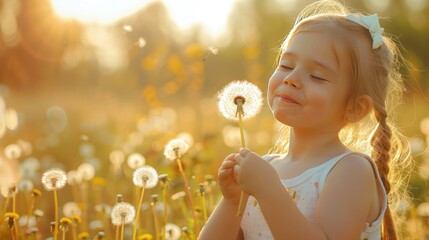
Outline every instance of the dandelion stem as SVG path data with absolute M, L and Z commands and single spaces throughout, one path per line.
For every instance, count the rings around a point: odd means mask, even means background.
M 10 197 L 8 196 L 7 195 L 3 210 L 2 214 L 4 215 L 6 213 L 9 202 Z M 3 217 L 2 217 L 0 222 L 0 224 L 3 219 Z
M 66 231 L 63 230 L 62 233 L 62 240 L 65 240 L 66 238 L 65 239 L 66 235 Z
M 120 235 L 120 240 L 123 240 L 124 230 L 124 224 L 121 224 L 121 235 L 120 233 L 121 237 Z
M 28 215 L 26 223 L 26 227 L 28 230 L 29 226 L 29 222 L 31 215 L 32 217 L 32 212 L 34 207 L 35 199 L 35 197 L 32 197 L 31 199 L 30 206 L 28 211 Z
M 55 212 L 54 210 L 55 214 L 55 223 L 53 236 L 54 240 L 57 240 L 58 227 L 59 223 L 58 218 L 58 200 L 57 193 L 56 189 L 53 190 L 54 196 L 54 206 Z
M 19 236 L 19 230 L 18 225 L 15 219 L 14 220 L 14 227 L 16 236 Z
M 243 149 L 244 148 L 246 147 L 244 135 L 244 130 L 243 126 L 242 115 L 245 113 L 241 111 L 238 111 L 238 123 L 240 131 L 241 141 Z M 243 213 L 243 203 L 245 196 L 245 192 L 243 191 L 241 191 L 239 205 L 237 211 L 237 216 L 241 216 Z M 238 101 L 238 104 L 237 108 L 242 109 L 242 101 Z
M 116 228 L 116 234 L 115 239 L 118 240 L 119 240 L 119 225 L 117 225 Z
M 12 240 L 16 240 L 15 232 L 12 228 L 11 230 Z
M 16 213 L 16 194 L 13 194 L 12 199 L 12 212 L 15 213 Z
M 184 182 L 185 188 L 187 192 L 188 197 L 194 222 L 194 227 L 195 235 L 198 236 L 198 224 L 197 219 L 195 213 L 194 206 L 192 198 L 192 195 L 190 191 L 190 188 L 187 181 L 185 174 L 183 170 L 182 164 L 180 158 L 177 158 L 177 163 Z
M 163 197 L 163 223 L 162 232 L 163 234 L 162 234 L 165 238 L 165 232 L 164 234 L 165 229 L 165 226 L 167 222 L 167 188 L 164 184 L 163 187 L 162 191 Z
M 141 209 L 141 206 L 143 201 L 145 189 L 145 183 L 144 186 L 142 188 L 139 201 L 137 204 L 137 212 L 135 220 L 135 222 L 133 230 L 133 235 L 132 239 L 134 240 L 136 239 L 136 235 L 139 222 L 139 217 Z
M 158 240 L 160 239 L 159 232 L 159 228 L 158 223 L 159 225 L 158 221 L 156 209 L 156 204 L 152 204 L 152 210 L 154 221 L 155 235 L 155 239 Z
M 76 225 L 74 222 L 72 225 L 72 234 L 73 240 L 77 240 L 77 236 Z
M 202 210 L 203 210 L 204 221 L 206 222 L 208 218 L 207 213 L 206 203 L 205 194 L 202 194 L 201 197 Z

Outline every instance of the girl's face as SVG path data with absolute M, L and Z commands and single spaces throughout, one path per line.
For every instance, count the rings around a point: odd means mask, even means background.
M 269 80 L 267 98 L 270 107 L 275 118 L 279 121 L 296 129 L 308 130 L 320 132 L 338 131 L 346 124 L 344 116 L 347 103 L 348 87 L 350 81 L 341 75 L 339 64 L 339 60 L 335 54 L 332 45 L 330 37 L 326 33 L 320 32 L 300 32 L 293 37 L 282 53 L 278 66 Z

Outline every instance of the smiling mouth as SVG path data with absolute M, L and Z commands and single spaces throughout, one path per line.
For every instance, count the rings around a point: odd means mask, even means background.
M 279 100 L 286 102 L 296 104 L 300 104 L 292 98 L 288 96 L 282 95 L 277 96 L 281 99 Z

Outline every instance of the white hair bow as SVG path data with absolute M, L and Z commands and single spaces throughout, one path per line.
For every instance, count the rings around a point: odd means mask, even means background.
M 364 27 L 368 29 L 372 37 L 373 41 L 372 48 L 375 49 L 379 48 L 383 43 L 382 36 L 383 31 L 384 33 L 384 29 L 380 27 L 378 15 L 376 14 L 368 16 L 352 14 L 346 16 L 347 19 L 359 24 Z

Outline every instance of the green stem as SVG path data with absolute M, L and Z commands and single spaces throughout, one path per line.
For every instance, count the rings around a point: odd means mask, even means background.
M 197 219 L 195 213 L 194 206 L 192 198 L 192 196 L 185 174 L 183 170 L 182 164 L 180 158 L 177 158 L 177 163 L 179 167 L 179 170 L 182 176 L 184 182 L 185 188 L 187 192 L 189 203 L 190 203 L 191 211 L 194 221 L 194 232 L 197 237 L 198 235 L 198 231 L 199 231 Z
M 155 239 L 158 240 L 160 239 L 159 234 L 159 228 L 158 223 L 159 225 L 158 221 L 156 209 L 156 204 L 153 204 L 152 207 L 152 211 L 154 219 L 155 236 Z

